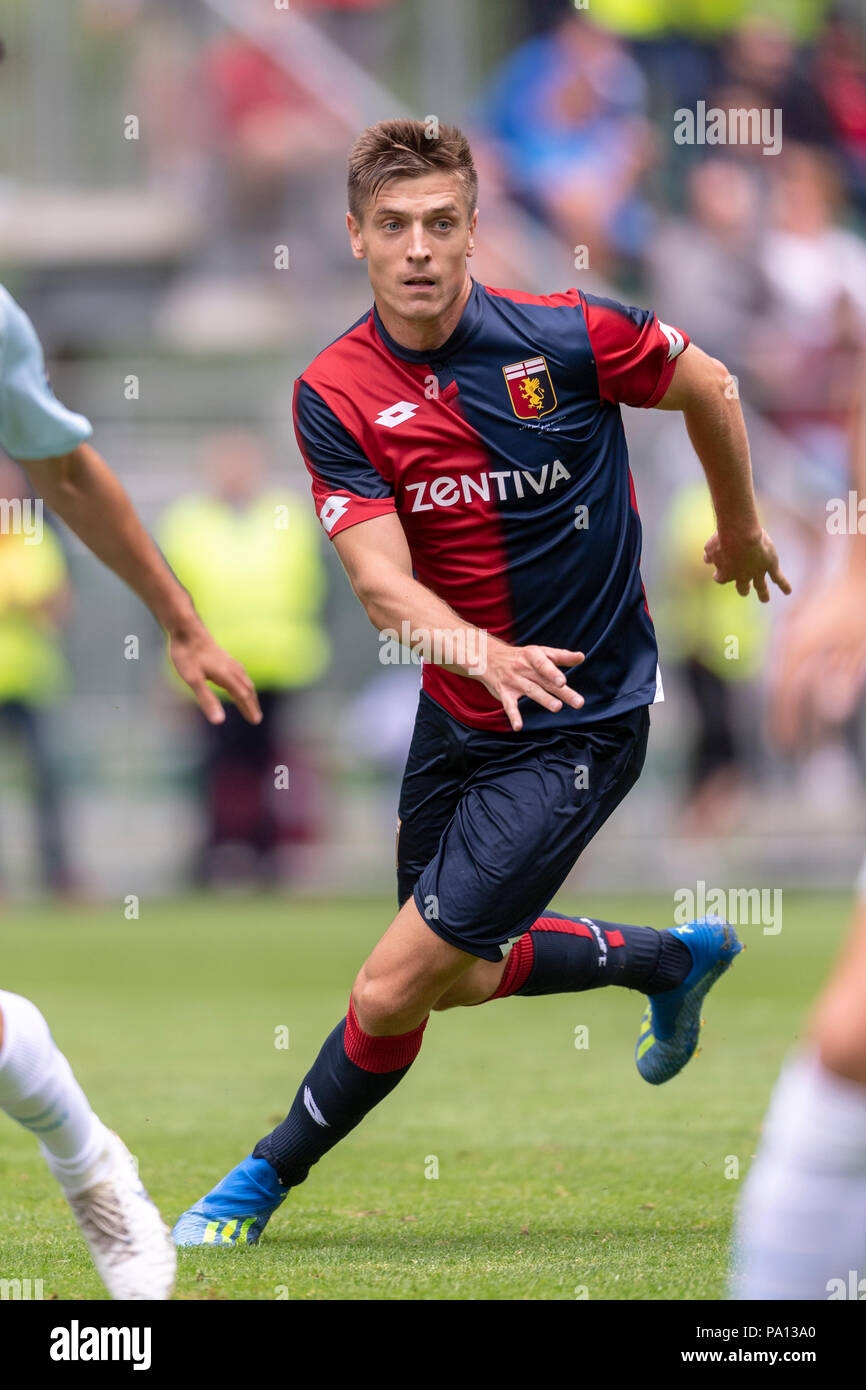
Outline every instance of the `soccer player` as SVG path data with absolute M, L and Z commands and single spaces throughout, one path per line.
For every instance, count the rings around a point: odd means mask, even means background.
M 738 1214 L 732 1295 L 740 1299 L 812 1300 L 866 1296 L 866 860 L 857 883 L 858 900 L 849 937 L 813 1012 L 805 1045 L 789 1058 L 773 1092 L 756 1158 L 745 1181 Z M 841 578 L 817 591 L 794 617 L 782 653 L 776 684 L 774 720 L 782 745 L 792 746 L 831 716 L 840 723 L 852 714 L 866 682 L 866 533 L 857 530 L 848 539 L 848 554 Z M 852 439 L 852 484 L 858 498 L 866 497 L 866 375 L 863 371 Z
M 189 594 L 179 584 L 139 520 L 124 489 L 88 440 L 93 432 L 89 420 L 60 404 L 47 383 L 41 347 L 29 318 L 0 285 L 0 446 L 26 469 L 39 494 L 101 560 L 116 572 L 147 604 L 167 634 L 172 661 L 212 724 L 225 718 L 219 699 L 207 685 L 209 679 L 226 690 L 250 722 L 259 722 L 260 712 L 252 684 L 241 666 L 217 646 L 198 617 Z M 0 1109 L 33 1133 L 79 1224 L 103 1282 L 114 1299 L 167 1299 L 174 1284 L 176 1255 L 168 1230 L 139 1180 L 134 1159 L 121 1140 L 96 1116 L 36 1005 L 20 995 L 0 989 Z
M 180 1245 L 255 1243 L 274 1211 L 310 1168 L 402 1080 L 418 1053 L 430 1012 L 497 999 L 620 985 L 649 995 L 636 1050 L 637 1070 L 653 1085 L 674 1077 L 696 1050 L 702 999 L 741 948 L 731 927 L 714 919 L 664 931 L 566 916 L 546 909 L 583 849 L 637 779 L 644 761 L 651 703 L 661 696 L 654 632 L 639 573 L 640 529 L 619 404 L 681 410 L 708 479 L 719 527 L 705 550 L 718 580 L 769 599 L 768 577 L 788 593 L 775 550 L 757 517 L 743 417 L 726 369 L 649 312 L 572 291 L 544 296 L 485 287 L 468 274 L 477 224 L 477 180 L 468 142 L 448 125 L 430 140 L 421 122 L 394 119 L 363 131 L 350 153 L 348 226 L 353 255 L 367 261 L 375 306 L 309 365 L 295 387 L 296 434 L 309 468 L 317 512 L 373 625 L 422 646 L 423 686 L 398 810 L 398 914 L 357 974 L 348 1007 L 302 1081 L 287 1118 L 176 1223 L 174 1237 Z

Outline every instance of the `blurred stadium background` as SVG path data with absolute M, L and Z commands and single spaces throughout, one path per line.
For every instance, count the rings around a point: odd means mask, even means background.
M 305 471 L 291 431 L 292 382 L 314 354 L 370 306 L 365 269 L 351 259 L 343 224 L 345 153 L 361 126 L 396 113 L 458 121 L 471 136 L 481 179 L 479 248 L 472 272 L 485 283 L 548 292 L 573 285 L 651 306 L 724 361 L 739 380 L 766 522 L 798 595 L 835 563 L 825 503 L 848 495 L 847 422 L 866 338 L 866 7 L 814 0 L 594 0 L 584 11 L 557 0 L 290 0 L 17 0 L 0 0 L 0 278 L 34 318 L 58 396 L 94 421 L 94 442 L 117 472 L 216 632 L 270 692 L 274 735 L 262 764 L 238 740 L 216 751 L 204 722 L 168 677 L 159 631 L 141 606 L 64 530 L 61 557 L 37 580 L 26 623 L 0 564 L 1 689 L 0 882 L 4 896 L 175 894 L 215 880 L 224 888 L 278 885 L 301 892 L 391 892 L 397 787 L 417 696 L 418 667 L 383 667 L 377 641 L 313 517 Z M 571 887 L 668 890 L 684 884 L 844 887 L 853 880 L 866 824 L 863 721 L 828 727 L 814 745 L 782 759 L 766 738 L 768 674 L 788 604 L 775 593 L 768 613 L 714 588 L 699 560 L 711 523 L 699 489 L 700 471 L 678 416 L 625 411 L 644 532 L 644 577 L 659 636 L 665 688 L 642 781 L 578 866 Z M 783 150 L 676 145 L 675 110 L 706 105 L 783 109 Z M 285 504 L 291 548 L 263 556 L 254 508 Z M 273 764 L 286 765 L 288 786 L 274 787 Z M 138 659 L 127 659 L 130 634 L 140 639 Z M 719 656 L 734 635 L 739 655 Z

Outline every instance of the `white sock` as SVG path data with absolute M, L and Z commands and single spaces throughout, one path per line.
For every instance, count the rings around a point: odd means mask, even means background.
M 821 1300 L 850 1297 L 863 1279 L 861 1294 L 866 1294 L 866 1087 L 828 1071 L 814 1054 L 807 1052 L 788 1061 L 775 1087 L 763 1129 L 759 1150 L 745 1181 L 737 1219 L 732 1296 L 738 1299 L 778 1299 Z
M 0 990 L 0 1011 L 3 1037 L 0 1046 L 0 1108 L 35 1136 L 53 1174 L 68 1192 L 106 1176 L 110 1166 L 104 1157 L 109 1132 L 93 1112 L 66 1059 L 53 1042 L 48 1025 L 38 1008 L 25 997 Z

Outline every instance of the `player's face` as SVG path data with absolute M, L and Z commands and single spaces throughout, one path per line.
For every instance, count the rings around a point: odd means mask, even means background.
M 425 176 L 389 180 L 365 209 L 360 224 L 349 213 L 348 222 L 354 257 L 367 260 L 370 280 L 377 303 L 406 321 L 431 324 L 447 313 L 467 284 L 466 258 L 473 253 L 477 209 L 469 217 L 466 198 L 458 177 L 434 172 Z

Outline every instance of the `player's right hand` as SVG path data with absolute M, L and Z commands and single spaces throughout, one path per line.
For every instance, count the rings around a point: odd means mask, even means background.
M 576 709 L 583 707 L 584 698 L 566 682 L 566 676 L 558 667 L 577 667 L 585 660 L 584 653 L 538 645 L 514 646 L 488 636 L 485 670 L 477 677 L 502 705 L 514 731 L 521 731 L 523 724 L 517 702 L 522 696 L 527 696 L 546 709 L 556 713 L 566 704 Z
M 786 595 L 791 594 L 791 585 L 780 569 L 778 554 L 770 536 L 762 529 L 759 535 L 722 539 L 717 531 L 707 542 L 704 551 L 704 562 L 714 567 L 713 579 L 720 585 L 734 581 L 738 594 L 748 596 L 752 585 L 760 602 L 769 602 L 770 596 L 767 577 Z
M 172 663 L 180 676 L 191 689 L 208 722 L 215 725 L 225 722 L 225 714 L 220 701 L 209 686 L 208 681 L 225 690 L 248 723 L 259 724 L 263 718 L 254 686 L 242 665 L 217 644 L 209 632 L 197 618 L 182 631 L 172 632 L 169 636 L 169 652 Z

